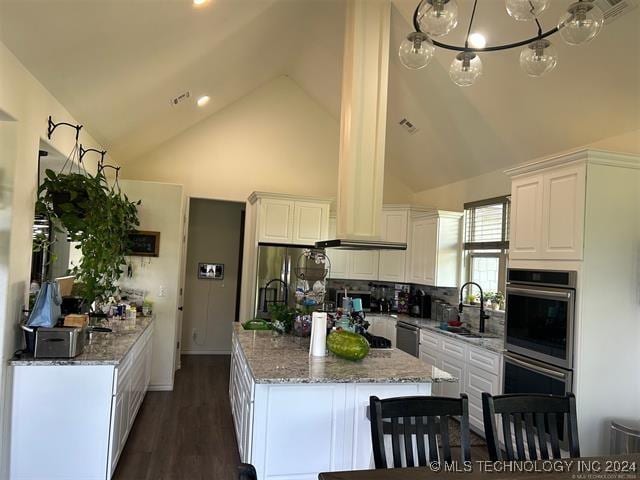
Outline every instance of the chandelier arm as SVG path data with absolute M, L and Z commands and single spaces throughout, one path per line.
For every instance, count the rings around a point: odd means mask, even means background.
M 418 16 L 419 11 L 421 4 L 422 6 L 422 1 L 419 1 L 417 5 L 415 11 L 414 9 L 413 21 L 413 25 L 416 32 L 421 32 L 420 26 L 417 18 Z
M 559 30 L 558 27 L 554 27 L 554 28 L 537 36 L 533 37 L 517 42 L 481 48 L 476 48 L 452 45 L 439 42 L 429 37 L 431 40 L 433 45 L 444 49 L 462 52 L 468 51 L 469 52 L 487 52 L 505 50 L 515 48 L 526 45 L 534 41 L 548 37 L 554 34 Z
M 466 37 L 465 38 L 465 48 L 468 48 L 468 41 L 471 31 L 475 15 L 478 0 L 475 0 L 474 3 L 470 20 L 468 28 Z

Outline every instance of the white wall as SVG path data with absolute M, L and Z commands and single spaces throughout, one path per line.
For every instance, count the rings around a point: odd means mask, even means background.
M 509 194 L 511 187 L 510 178 L 503 174 L 504 169 L 494 171 L 435 188 L 414 193 L 413 199 L 416 204 L 430 206 L 442 209 L 458 211 L 462 211 L 464 203 Z M 636 130 L 601 140 L 585 146 L 590 148 L 640 154 L 640 130 Z
M 150 384 L 150 389 L 167 390 L 173 389 L 173 378 L 176 347 L 178 301 L 179 297 L 183 224 L 183 186 L 168 184 L 122 180 L 120 184 L 123 192 L 133 201 L 142 200 L 142 204 L 138 208 L 140 223 L 139 230 L 160 231 L 160 249 L 158 257 L 130 257 L 133 268 L 133 278 L 124 278 L 120 281 L 121 286 L 142 289 L 148 292 L 147 298 L 153 302 L 153 309 L 155 317 L 152 370 Z M 160 296 L 163 289 L 164 295 Z
M 0 478 L 6 478 L 8 466 L 8 408 L 11 400 L 7 382 L 7 360 L 20 345 L 17 324 L 22 307 L 25 303 L 30 274 L 32 228 L 36 195 L 38 148 L 41 139 L 46 139 L 48 115 L 52 115 L 55 121 L 77 122 L 61 104 L 34 78 L 0 41 L 0 112 L 3 119 L 11 118 L 16 121 L 7 134 L 13 145 L 4 142 L 5 135 L 4 131 L 0 150 L 2 174 L 0 198 L 2 205 L 4 255 L 0 255 L 0 272 L 4 272 L 5 287 L 0 297 L 0 394 L 0 416 L 2 431 L 0 438 Z M 74 130 L 62 128 L 56 131 L 50 143 L 61 152 L 71 152 L 74 140 Z M 81 134 L 81 140 L 86 146 L 100 147 L 84 129 Z M 94 167 L 89 159 L 89 169 Z M 9 221 L 9 232 L 5 231 Z
M 122 173 L 125 178 L 179 183 L 184 185 L 187 197 L 210 198 L 244 202 L 252 191 L 263 191 L 307 195 L 335 197 L 337 191 L 339 128 L 339 121 L 313 99 L 290 78 L 280 76 L 163 144 L 155 150 L 123 165 Z M 394 202 L 407 203 L 412 193 L 398 181 L 391 178 L 385 185 L 385 198 L 391 196 Z
M 190 203 L 186 270 L 182 335 L 182 353 L 215 354 L 230 353 L 231 345 L 232 323 L 235 317 L 241 223 L 241 212 L 245 204 L 198 199 L 191 199 Z M 198 262 L 224 264 L 224 280 L 198 279 Z

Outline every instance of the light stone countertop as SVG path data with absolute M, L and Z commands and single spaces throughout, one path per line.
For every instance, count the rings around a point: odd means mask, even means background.
M 360 361 L 351 361 L 337 357 L 328 351 L 327 357 L 309 358 L 309 338 L 302 338 L 289 335 L 280 335 L 271 331 L 247 331 L 236 322 L 233 334 L 237 339 L 256 383 L 262 384 L 301 383 L 410 383 L 458 382 L 457 378 L 417 358 L 397 349 L 371 349 L 367 357 Z
M 504 338 L 491 334 L 484 334 L 479 338 L 468 337 L 444 330 L 439 327 L 440 323 L 435 320 L 412 317 L 408 315 L 402 314 L 394 316 L 375 314 L 371 314 L 366 317 L 380 318 L 385 317 L 404 322 L 413 325 L 422 329 L 429 330 L 479 347 L 487 349 L 497 353 L 502 353 L 505 351 L 504 344 Z
M 139 316 L 134 320 L 113 320 L 103 325 L 113 328 L 113 332 L 92 332 L 81 354 L 73 358 L 41 358 L 35 359 L 31 354 L 24 354 L 19 359 L 15 357 L 9 361 L 9 365 L 14 366 L 86 365 L 118 365 L 136 342 L 152 323 L 153 316 Z

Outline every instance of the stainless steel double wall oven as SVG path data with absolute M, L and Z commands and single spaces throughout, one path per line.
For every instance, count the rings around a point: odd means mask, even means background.
M 541 393 L 562 395 L 572 391 L 576 285 L 577 273 L 573 271 L 510 269 L 507 275 L 505 337 L 504 374 L 504 393 Z

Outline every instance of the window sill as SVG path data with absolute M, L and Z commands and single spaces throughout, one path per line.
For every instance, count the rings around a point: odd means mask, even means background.
M 485 312 L 495 312 L 504 314 L 506 310 L 494 309 L 486 307 L 485 308 Z M 480 308 L 480 304 L 471 304 L 463 303 L 463 307 L 467 308 Z

